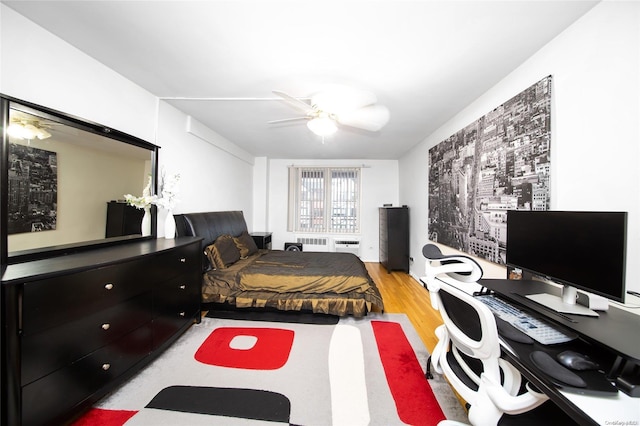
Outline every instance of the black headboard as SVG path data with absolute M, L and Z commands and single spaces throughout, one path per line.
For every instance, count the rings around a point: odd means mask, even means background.
M 248 229 L 242 211 L 221 211 L 219 212 L 211 212 L 189 213 L 175 215 L 176 225 L 176 231 L 178 236 L 197 236 L 203 238 L 202 245 L 202 251 L 216 240 L 219 236 L 224 235 L 238 236 Z

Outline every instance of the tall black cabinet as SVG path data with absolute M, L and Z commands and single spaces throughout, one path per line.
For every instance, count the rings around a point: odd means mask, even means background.
M 107 203 L 107 216 L 105 238 L 139 234 L 141 233 L 141 224 L 144 213 L 144 210 L 138 209 L 123 202 L 111 201 Z
M 390 272 L 393 270 L 400 270 L 409 273 L 409 222 L 408 207 L 404 206 L 402 207 L 383 207 L 379 208 L 379 258 L 381 264 Z

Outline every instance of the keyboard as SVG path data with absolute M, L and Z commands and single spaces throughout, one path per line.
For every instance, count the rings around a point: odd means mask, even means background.
M 475 297 L 481 301 L 498 317 L 507 322 L 533 339 L 544 345 L 548 345 L 568 342 L 573 340 L 578 336 L 564 333 L 548 323 L 532 316 L 513 305 L 492 295 L 480 295 Z

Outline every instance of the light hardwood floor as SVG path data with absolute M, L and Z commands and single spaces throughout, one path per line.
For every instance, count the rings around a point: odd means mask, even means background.
M 407 315 L 428 350 L 432 353 L 437 341 L 434 331 L 442 322 L 440 314 L 432 308 L 428 291 L 410 275 L 403 272 L 395 271 L 389 272 L 379 263 L 365 262 L 366 267 L 373 280 L 375 281 L 382 296 L 386 313 L 403 313 Z

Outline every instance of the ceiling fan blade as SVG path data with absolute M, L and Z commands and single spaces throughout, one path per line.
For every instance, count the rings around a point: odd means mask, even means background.
M 297 98 L 291 96 L 286 93 L 279 91 L 274 90 L 273 93 L 287 101 L 293 106 L 299 109 L 309 115 L 315 112 L 315 110 L 312 106 L 301 100 Z
M 311 118 L 311 117 L 306 116 L 304 117 L 297 117 L 282 119 L 269 121 L 266 123 L 271 124 L 280 123 L 294 121 L 303 120 L 307 120 Z
M 354 127 L 374 132 L 383 128 L 389 120 L 390 116 L 389 110 L 385 106 L 379 105 L 372 105 L 338 116 L 338 122 L 343 125 Z
M 375 104 L 377 100 L 375 95 L 371 92 L 357 89 L 342 85 L 333 84 L 325 86 L 319 91 L 312 95 L 311 99 L 311 103 L 319 109 L 337 115 L 346 114 L 364 107 Z

